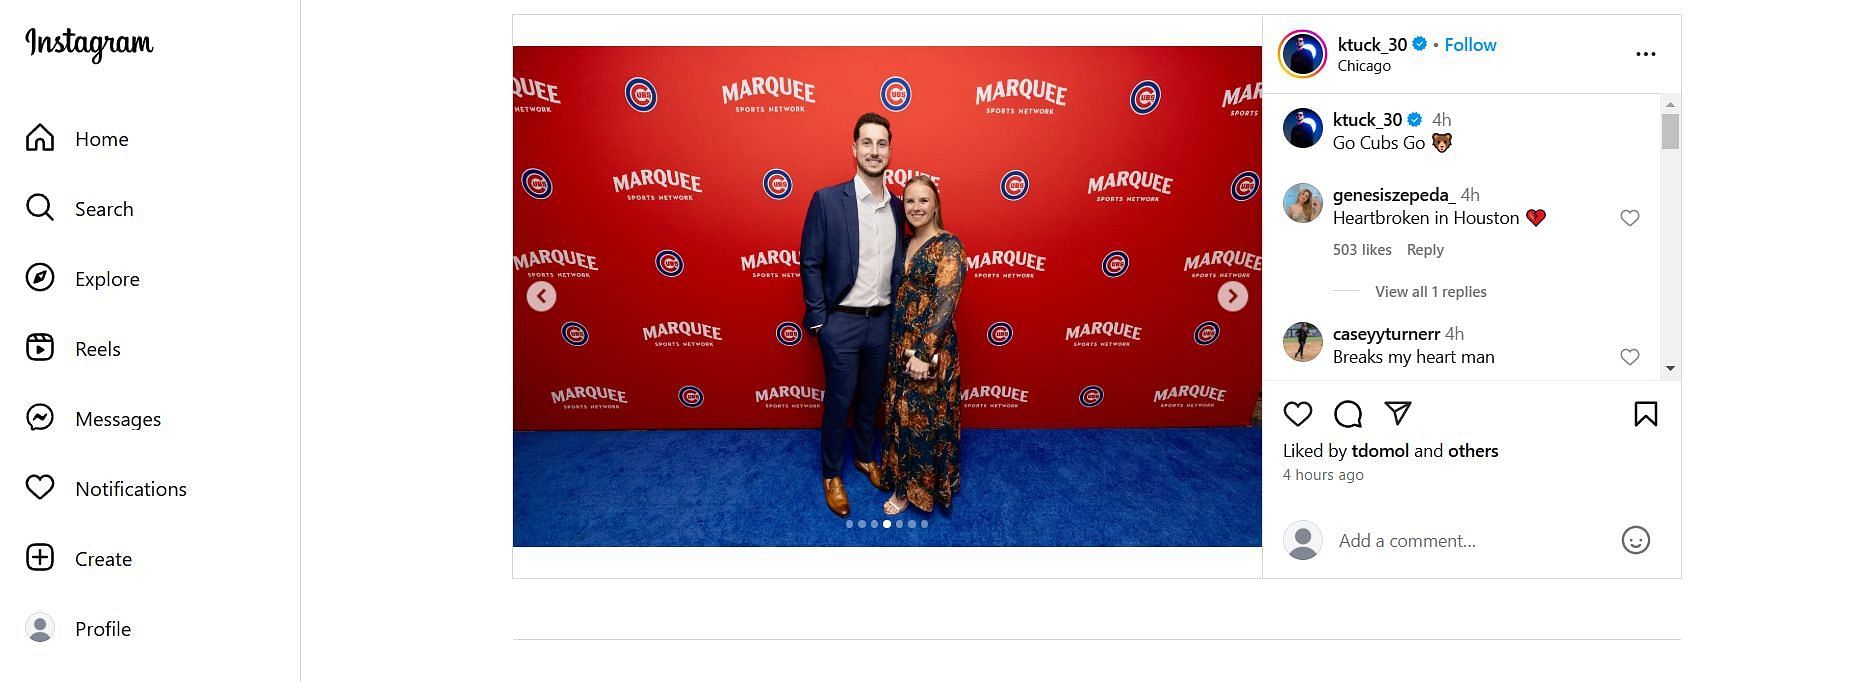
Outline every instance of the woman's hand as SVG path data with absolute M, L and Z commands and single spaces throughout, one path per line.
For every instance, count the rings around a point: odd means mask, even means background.
M 908 350 L 909 357 L 906 364 L 907 371 L 910 376 L 916 379 L 927 379 L 931 378 L 931 365 L 919 359 Z

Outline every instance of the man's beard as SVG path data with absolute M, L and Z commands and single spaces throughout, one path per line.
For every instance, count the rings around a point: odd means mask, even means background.
M 867 170 L 865 163 L 860 163 L 858 166 L 859 171 L 864 175 L 870 178 L 881 178 L 887 167 L 882 163 L 881 168 L 878 172 L 874 172 Z

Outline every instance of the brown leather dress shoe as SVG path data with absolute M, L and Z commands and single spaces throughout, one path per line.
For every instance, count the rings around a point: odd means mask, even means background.
M 840 517 L 845 517 L 849 516 L 850 506 L 849 501 L 840 478 L 836 477 L 824 479 L 824 487 L 826 503 L 831 510 Z
M 884 481 L 884 476 L 883 465 L 877 462 L 865 462 L 856 460 L 855 464 L 856 468 L 866 475 L 870 483 L 876 488 L 882 491 L 886 491 L 888 489 Z

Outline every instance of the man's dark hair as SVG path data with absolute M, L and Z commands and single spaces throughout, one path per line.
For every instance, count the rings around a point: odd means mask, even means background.
M 869 112 L 860 116 L 854 127 L 854 133 L 853 140 L 857 142 L 860 136 L 860 129 L 867 124 L 877 124 L 887 130 L 887 142 L 891 139 L 890 123 L 885 117 L 877 113 Z

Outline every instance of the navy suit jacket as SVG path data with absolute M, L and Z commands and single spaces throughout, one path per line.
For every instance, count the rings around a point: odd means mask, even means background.
M 810 330 L 825 323 L 829 312 L 847 296 L 856 282 L 859 259 L 858 210 L 854 182 L 850 179 L 845 182 L 818 190 L 813 194 L 803 226 L 800 250 L 800 272 L 806 307 L 803 325 Z M 903 275 L 903 265 L 907 243 L 903 235 L 904 213 L 902 200 L 895 196 L 890 203 L 894 221 L 894 259 L 890 266 L 890 288 L 886 293 L 889 299 L 894 297 Z

